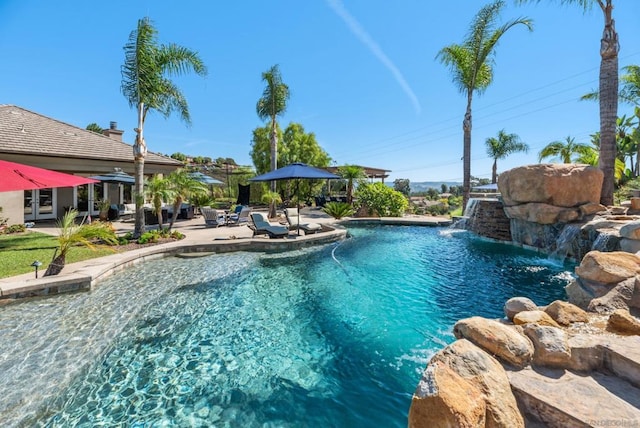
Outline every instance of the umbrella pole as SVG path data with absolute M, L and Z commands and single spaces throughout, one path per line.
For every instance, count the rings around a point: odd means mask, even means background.
M 297 221 L 297 235 L 300 236 L 300 232 L 299 234 L 300 228 L 300 217 L 301 213 L 299 208 L 299 179 L 297 179 L 296 184 L 296 207 L 298 212 Z

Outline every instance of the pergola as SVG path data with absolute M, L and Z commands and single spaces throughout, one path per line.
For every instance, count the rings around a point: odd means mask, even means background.
M 375 179 L 380 179 L 383 184 L 386 177 L 387 179 L 389 175 L 388 173 L 392 171 L 378 168 L 367 167 L 358 165 L 355 165 L 363 169 L 368 179 L 372 181 Z M 326 170 L 332 173 L 337 174 L 339 167 L 327 167 Z

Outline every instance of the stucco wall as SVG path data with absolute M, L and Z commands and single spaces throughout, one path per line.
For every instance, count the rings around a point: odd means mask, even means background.
M 9 218 L 7 225 L 20 224 L 24 224 L 24 207 L 23 209 L 24 200 L 23 191 L 15 191 L 13 192 L 0 192 L 0 205 L 3 209 L 0 215 L 1 218 Z

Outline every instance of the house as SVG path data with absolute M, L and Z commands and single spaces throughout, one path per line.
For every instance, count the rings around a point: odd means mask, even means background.
M 82 176 L 91 176 L 119 171 L 134 175 L 133 148 L 122 141 L 123 130 L 117 130 L 117 122 L 111 122 L 103 135 L 59 121 L 14 105 L 0 105 L 0 159 Z M 0 207 L 4 208 L 0 217 L 9 217 L 9 224 L 60 218 L 68 208 L 76 208 L 81 214 L 98 215 L 98 201 L 106 199 L 115 204 L 132 202 L 131 185 L 103 182 L 68 188 L 56 188 L 0 193 Z M 144 175 L 167 174 L 182 166 L 180 162 L 162 155 L 149 152 L 145 160 Z

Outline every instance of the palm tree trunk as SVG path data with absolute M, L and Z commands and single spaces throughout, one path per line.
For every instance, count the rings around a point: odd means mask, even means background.
M 271 161 L 271 171 L 277 169 L 277 137 L 275 115 L 272 119 L 272 123 L 270 137 Z M 269 210 L 269 218 L 276 218 L 276 205 L 274 200 L 270 205 Z M 276 180 L 271 181 L 271 191 L 276 192 Z
M 63 269 L 65 265 L 66 261 L 66 254 L 61 254 L 54 258 L 47 268 L 43 276 L 51 276 L 58 275 Z
M 467 106 L 463 122 L 463 131 L 464 135 L 463 140 L 463 207 L 462 205 L 463 215 L 467 205 L 470 196 L 470 163 L 471 141 L 472 119 L 471 107 L 472 103 L 472 90 L 468 94 Z
M 616 132 L 616 125 L 618 102 L 618 54 L 619 48 L 618 37 L 612 17 L 613 6 L 611 0 L 607 0 L 606 5 L 601 4 L 605 18 L 605 23 L 600 50 L 601 58 L 599 84 L 600 118 L 600 148 L 599 167 L 604 172 L 604 177 L 600 201 L 604 206 L 613 205 L 613 195 L 615 187 Z
M 494 159 L 494 161 L 492 169 L 492 184 L 496 184 L 497 182 L 497 159 Z
M 183 201 L 183 199 L 179 197 L 177 197 L 174 203 L 173 209 L 173 213 L 171 218 L 169 226 L 169 227 L 170 232 L 176 219 Z M 161 227 L 160 225 L 160 229 L 161 231 Z
M 138 127 L 135 129 L 136 135 L 135 143 L 133 147 L 135 173 L 134 196 L 136 205 L 134 235 L 134 238 L 138 238 L 143 234 L 145 230 L 144 213 L 143 209 L 144 199 L 144 163 L 147 152 L 147 146 L 143 136 L 144 118 L 144 103 L 140 102 L 138 106 Z

